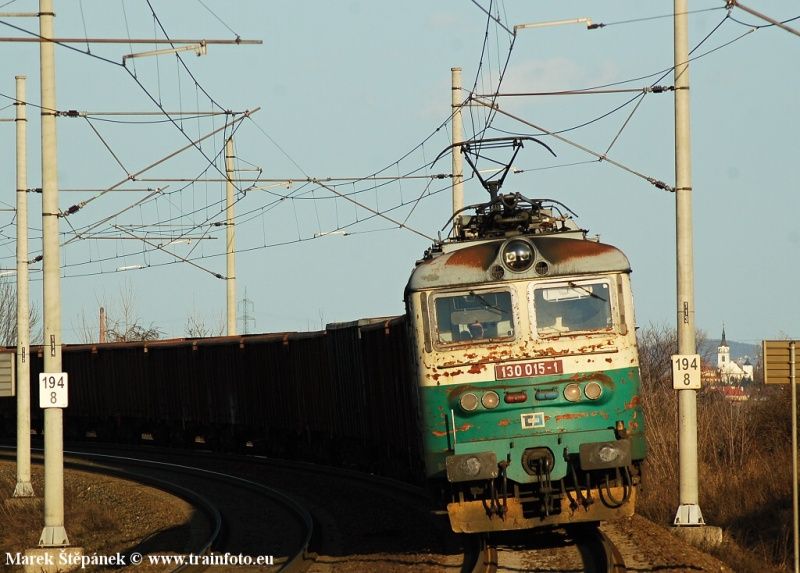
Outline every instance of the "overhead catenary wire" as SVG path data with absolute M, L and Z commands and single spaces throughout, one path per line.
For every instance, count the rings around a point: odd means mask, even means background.
M 347 195 L 340 193 L 333 188 L 321 182 L 316 181 L 313 182 L 328 190 L 349 201 L 359 207 L 385 219 L 395 224 L 402 229 L 406 229 L 435 243 L 435 238 L 428 235 L 388 216 L 383 213 L 377 211 L 368 206 L 353 199 Z
M 488 10 L 481 5 L 477 0 L 471 0 L 471 2 L 487 15 L 487 17 L 494 21 L 502 28 L 511 36 L 514 37 L 514 32 L 510 29 L 504 24 Z M 492 4 L 491 0 L 490 1 L 490 9 Z
M 318 196 L 314 199 L 317 200 L 321 200 L 328 199 L 331 197 L 326 197 L 320 196 L 318 193 Z M 396 178 L 387 178 L 387 180 L 392 179 L 396 180 Z M 299 199 L 299 198 L 295 196 L 293 199 Z M 430 182 L 426 185 L 430 186 Z
M 319 239 L 337 232 L 379 217 L 379 214 L 371 213 L 367 217 L 336 228 L 332 229 L 320 236 L 312 236 L 282 241 L 250 247 L 237 248 L 235 252 L 239 255 L 265 249 L 283 247 Z M 114 257 L 108 257 L 102 260 L 89 261 L 64 265 L 62 270 L 95 263 L 121 259 L 127 256 L 132 256 L 132 252 Z M 117 270 L 69 274 L 62 274 L 63 278 L 74 278 L 95 276 L 115 273 Z M 396 225 L 388 228 L 360 232 L 356 231 L 349 231 L 343 234 L 347 236 L 365 233 L 397 231 L 399 229 Z M 205 260 L 224 257 L 226 253 L 215 253 L 208 255 L 203 255 L 193 258 L 192 261 Z M 148 263 L 147 269 L 166 266 L 182 262 L 177 260 L 173 260 L 160 263 Z M 432 192 L 428 195 L 435 195 L 449 190 L 449 186 Z M 405 205 L 399 205 L 385 210 L 390 212 Z
M 487 98 L 522 97 L 537 96 L 588 95 L 608 94 L 631 93 L 662 93 L 674 91 L 674 86 L 645 86 L 640 88 L 612 89 L 593 89 L 589 88 L 585 89 L 531 92 L 518 92 L 508 93 L 498 92 L 491 94 L 474 94 L 478 97 Z
M 139 80 L 135 72 L 119 62 L 103 57 L 93 53 L 84 51 L 70 45 L 71 41 L 83 41 L 79 39 L 67 38 L 54 39 L 44 38 L 37 33 L 0 19 L 0 23 L 32 37 L 32 41 L 40 41 L 45 40 L 50 41 L 58 45 L 115 66 L 124 69 L 145 94 L 177 129 L 190 141 L 193 140 L 164 108 L 160 99 L 155 97 Z M 212 103 L 222 110 L 226 109 L 216 102 L 199 84 L 182 59 L 178 56 L 183 67 Z M 148 0 L 152 12 L 155 20 L 166 36 L 166 34 Z M 185 42 L 184 40 L 171 39 L 167 37 L 166 42 L 171 44 Z M 208 161 L 212 163 L 201 148 L 197 147 L 198 152 Z M 140 40 L 128 39 L 129 43 L 141 42 Z M 94 39 L 91 41 L 103 43 L 103 39 Z M 214 164 L 214 168 L 224 175 L 220 168 Z M 213 43 L 213 40 L 206 40 L 207 43 Z M 24 41 L 24 39 L 15 39 L 15 41 Z M 58 110 L 46 110 L 54 113 Z M 158 65 L 158 59 L 155 64 Z
M 111 148 L 111 147 L 105 139 L 93 125 L 91 125 L 91 122 L 88 122 L 92 128 L 92 129 L 98 137 L 115 159 L 117 162 L 123 169 L 127 174 L 128 172 L 123 163 L 117 155 Z M 98 197 L 94 197 L 88 201 L 78 206 L 74 206 L 66 211 L 66 212 L 62 214 L 66 215 L 71 214 L 75 212 L 79 208 L 83 206 L 90 201 Z M 114 217 L 119 215 L 120 213 L 121 212 L 117 212 L 109 218 L 104 219 L 101 223 L 102 225 L 102 222 L 107 221 Z M 134 207 L 138 204 L 141 204 L 141 200 L 128 208 L 133 207 Z M 129 175 L 128 179 L 132 179 L 135 177 L 133 177 Z M 144 89 L 143 91 L 144 91 L 149 94 L 148 90 Z M 162 108 L 162 112 L 167 111 Z M 214 99 L 209 96 L 209 98 L 213 100 Z M 143 201 L 147 201 L 146 197 Z M 197 85 L 196 78 L 195 80 L 195 81 Z M 100 195 L 101 195 L 105 193 L 101 193 Z M 188 73 L 191 75 L 191 72 Z
M 674 188 L 659 180 L 639 172 L 627 166 L 587 147 L 577 143 L 545 128 L 503 110 L 501 110 L 495 103 L 494 107 L 497 112 L 540 131 L 544 134 L 554 137 L 560 141 L 569 145 L 577 148 L 591 155 L 595 156 L 598 160 L 607 162 L 620 168 L 647 181 L 656 187 L 667 191 L 674 192 Z M 473 101 L 482 105 L 490 106 L 490 102 L 485 102 L 479 98 L 474 98 Z
M 67 215 L 73 214 L 84 207 L 91 202 L 129 181 L 135 181 L 137 176 L 146 172 L 172 158 L 195 145 L 192 141 L 191 143 L 167 155 L 132 174 L 129 174 L 126 178 L 111 186 L 103 192 L 96 195 L 69 208 L 65 213 Z M 239 123 L 247 114 L 246 112 L 242 117 L 235 119 L 231 122 L 204 136 L 200 139 L 205 139 L 212 136 L 216 132 L 225 129 L 231 124 Z M 90 230 L 98 225 L 88 227 Z M 107 217 L 103 222 L 108 221 Z M 69 241 L 65 244 L 68 244 L 73 241 Z M 138 201 L 135 205 L 139 205 Z
M 600 23 L 593 23 L 587 27 L 591 30 L 614 26 L 652 21 L 661 19 L 672 18 L 679 15 L 689 15 L 725 9 L 725 6 L 716 6 L 708 8 L 693 10 L 689 10 L 681 12 L 675 12 L 666 14 L 616 21 Z
M 224 21 L 212 10 L 211 10 L 203 0 L 197 0 L 200 5 L 204 8 L 219 22 L 238 39 L 241 36 L 237 33 Z
M 758 28 L 776 26 L 795 35 L 800 36 L 800 31 L 794 29 L 784 24 L 799 19 L 800 15 L 786 20 L 780 21 L 746 6 L 735 0 L 727 0 L 726 7 L 730 12 L 733 8 L 738 8 L 752 15 L 770 23 L 768 25 L 754 26 Z M 748 25 L 735 19 L 733 19 L 735 22 L 746 25 Z
M 563 140 L 571 145 L 576 146 L 589 153 L 596 156 L 601 161 L 605 160 L 612 164 L 646 179 L 658 188 L 672 191 L 673 189 L 663 182 L 654 178 L 645 176 L 613 160 L 609 161 L 607 157 L 607 153 L 618 139 L 641 103 L 641 99 L 648 92 L 644 92 L 628 100 L 621 105 L 602 115 L 590 121 L 570 128 L 553 131 L 548 130 L 538 135 L 558 136 L 563 133 L 584 127 L 600 120 L 623 108 L 638 99 L 639 101 L 618 132 L 614 137 L 605 154 L 601 154 L 579 145 L 564 138 Z M 723 25 L 730 15 L 729 12 L 688 54 L 692 54 L 698 49 Z M 650 87 L 654 87 L 673 70 L 675 66 L 670 66 Z M 485 106 L 496 107 L 495 100 L 488 102 L 479 102 Z M 717 49 L 713 49 L 695 58 L 689 58 L 689 61 L 713 53 Z M 743 35 L 724 45 L 728 45 L 744 36 Z M 506 115 L 511 115 L 505 112 L 500 112 Z M 523 123 L 532 124 L 523 121 Z M 473 99 L 477 97 L 473 95 Z

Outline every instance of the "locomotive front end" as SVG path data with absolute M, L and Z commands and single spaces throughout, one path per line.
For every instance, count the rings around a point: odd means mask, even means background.
M 583 230 L 559 227 L 496 235 L 478 233 L 438 245 L 415 268 L 405 292 L 422 409 L 424 454 L 428 481 L 446 503 L 453 531 L 483 532 L 612 519 L 633 514 L 641 464 L 646 454 L 643 419 L 639 398 L 639 374 L 628 259 L 615 247 L 586 239 Z

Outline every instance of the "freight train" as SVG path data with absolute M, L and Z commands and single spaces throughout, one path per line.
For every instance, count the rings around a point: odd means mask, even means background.
M 328 326 L 325 331 L 279 333 L 97 344 L 67 344 L 62 347 L 62 368 L 70 375 L 69 407 L 64 410 L 64 438 L 202 448 L 222 451 L 255 453 L 353 467 L 412 479 L 421 473 L 416 390 L 410 383 L 405 317 L 389 317 Z M 38 373 L 43 371 L 42 348 L 34 346 L 30 354 L 32 431 L 40 435 L 43 429 L 43 413 L 38 407 Z M 0 398 L 0 433 L 12 436 L 16 428 L 14 400 Z M 385 412 L 397 412 L 397 419 L 389 418 Z
M 448 514 L 453 531 L 469 533 L 519 529 L 612 519 L 633 514 L 646 452 L 629 262 L 619 249 L 588 238 L 563 204 L 552 200 L 530 200 L 519 194 L 499 194 L 502 178 L 484 182 L 491 200 L 454 215 L 450 238 L 435 243 L 417 263 L 405 288 L 406 315 L 329 325 L 324 331 L 108 344 L 64 345 L 63 366 L 70 376 L 70 406 L 65 412 L 66 436 L 240 449 L 354 467 L 412 480 L 423 479 Z M 13 432 L 13 411 L 6 399 L 0 425 Z M 41 353 L 33 352 L 31 373 L 41 372 Z M 41 432 L 41 415 L 34 411 L 34 431 Z M 34 382 L 31 403 L 39 397 Z

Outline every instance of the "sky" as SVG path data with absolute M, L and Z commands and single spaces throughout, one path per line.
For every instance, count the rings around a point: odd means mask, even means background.
M 60 209 L 84 205 L 61 221 L 62 329 L 65 343 L 96 338 L 98 307 L 105 306 L 112 319 L 123 317 L 125 300 L 133 306 L 129 316 L 169 337 L 185 336 L 190 319 L 215 334 L 225 331 L 224 139 L 233 132 L 236 175 L 236 279 L 240 332 L 315 330 L 330 322 L 403 313 L 403 289 L 416 260 L 445 227 L 451 209 L 449 156 L 433 161 L 451 143 L 450 68 L 462 67 L 462 97 L 498 93 L 499 112 L 490 118 L 482 105 L 463 108 L 466 137 L 537 136 L 557 153 L 555 158 L 531 142 L 518 154 L 503 191 L 562 201 L 578 214 L 578 224 L 625 251 L 631 262 L 638 325 L 675 324 L 675 196 L 648 183 L 648 177 L 674 185 L 673 94 L 641 93 L 643 87 L 673 82 L 672 2 L 544 2 L 468 0 L 386 2 L 301 0 L 286 2 L 255 0 L 55 0 L 55 35 L 62 38 L 262 40 L 260 45 L 211 45 L 201 58 L 191 51 L 122 60 L 124 55 L 158 49 L 164 45 L 79 43 L 56 47 L 57 109 L 87 112 L 85 116 L 58 118 L 58 168 Z M 800 38 L 736 9 L 727 12 L 722 1 L 694 1 L 690 13 L 692 161 L 696 325 L 716 338 L 724 325 L 728 339 L 754 343 L 765 338 L 800 337 L 800 308 L 793 295 L 800 273 L 794 261 L 800 241 L 796 209 L 800 78 Z M 15 130 L 13 101 L 16 75 L 27 75 L 29 188 L 40 187 L 38 45 L 2 42 L 0 62 L 0 190 L 0 277 L 15 281 Z M 30 37 L 38 31 L 38 21 L 4 14 L 37 11 L 38 1 L 0 1 L 1 37 Z M 800 8 L 775 0 L 751 0 L 747 5 L 780 21 L 800 16 Z M 41 250 L 41 195 L 30 193 L 30 258 Z M 509 33 L 516 24 L 586 18 L 605 26 L 590 30 L 583 24 L 564 24 Z M 630 90 L 590 95 L 508 96 L 503 94 L 587 89 Z M 544 128 L 628 167 L 626 171 L 532 127 Z M 472 177 L 465 184 L 466 204 L 485 201 L 486 193 Z M 41 309 L 41 266 L 32 264 L 31 300 Z M 227 128 L 223 111 L 252 113 Z

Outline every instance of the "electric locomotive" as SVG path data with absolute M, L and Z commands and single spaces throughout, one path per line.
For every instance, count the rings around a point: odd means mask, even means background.
M 489 202 L 467 208 L 454 216 L 451 237 L 434 244 L 417 264 L 406 286 L 405 298 L 415 373 L 421 408 L 421 427 L 426 478 L 445 503 L 454 532 L 486 532 L 605 520 L 632 515 L 646 450 L 639 394 L 640 383 L 629 261 L 619 249 L 589 238 L 575 223 L 571 212 L 560 202 L 499 193 L 511 161 L 498 179 L 486 181 L 473 169 L 491 195 Z M 461 145 L 468 159 L 471 141 Z M 512 145 L 518 150 L 522 142 L 516 138 Z

